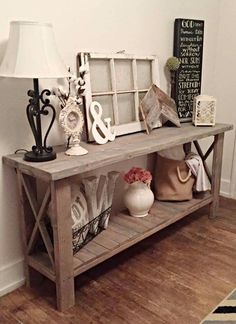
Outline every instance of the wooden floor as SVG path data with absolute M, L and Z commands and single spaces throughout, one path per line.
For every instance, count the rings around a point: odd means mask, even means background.
M 167 228 L 78 277 L 76 281 L 76 305 L 64 314 L 56 311 L 54 303 L 55 297 L 54 287 L 46 278 L 40 281 L 40 293 L 23 287 L 5 296 L 0 299 L 0 324 L 24 323 L 44 323 L 51 324 L 74 323 L 85 324 L 89 323 L 108 324 L 128 323 L 133 324 L 158 323 L 179 324 L 196 324 L 232 290 L 236 287 L 236 201 L 222 199 L 217 220 L 209 220 L 206 215 L 207 209 L 203 209 Z

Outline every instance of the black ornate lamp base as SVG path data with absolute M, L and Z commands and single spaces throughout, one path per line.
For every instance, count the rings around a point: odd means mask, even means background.
M 39 162 L 50 161 L 56 159 L 56 154 L 51 146 L 47 146 L 47 138 L 52 126 L 55 119 L 56 113 L 54 107 L 50 104 L 50 100 L 43 95 L 50 96 L 51 92 L 47 89 L 43 90 L 40 95 L 39 88 L 38 79 L 33 79 L 34 85 L 34 90 L 29 90 L 28 94 L 30 98 L 29 103 L 26 110 L 28 119 L 35 141 L 35 145 L 32 146 L 32 151 L 25 153 L 24 160 L 32 162 Z M 48 128 L 45 135 L 43 140 L 42 134 L 41 123 L 41 116 L 47 116 L 49 113 L 49 108 L 52 113 Z M 40 107 L 40 102 L 42 103 L 42 107 Z
M 44 151 L 40 154 L 35 154 L 35 152 L 31 151 L 24 154 L 24 160 L 32 162 L 41 162 L 50 161 L 56 159 L 56 153 L 54 152 L 46 152 Z

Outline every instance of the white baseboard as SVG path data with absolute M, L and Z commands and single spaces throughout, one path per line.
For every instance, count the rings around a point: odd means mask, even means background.
M 23 259 L 22 259 L 1 268 L 0 269 L 0 297 L 18 288 L 23 285 L 24 285 L 25 282 L 24 271 Z
M 222 179 L 221 180 L 220 194 L 225 197 L 230 198 L 231 198 L 231 184 L 230 180 Z

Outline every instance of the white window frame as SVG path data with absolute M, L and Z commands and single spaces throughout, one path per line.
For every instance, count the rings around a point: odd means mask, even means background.
M 119 53 L 109 54 L 82 52 L 78 54 L 77 62 L 78 70 L 81 65 L 86 65 L 87 72 L 84 77 L 86 84 L 86 88 L 84 97 L 85 113 L 85 118 L 87 126 L 88 137 L 88 141 L 94 141 L 91 130 L 93 121 L 92 117 L 90 114 L 90 106 L 93 100 L 93 97 L 108 96 L 112 96 L 112 101 L 114 120 L 114 124 L 112 128 L 115 130 L 117 136 L 137 132 L 145 129 L 144 121 L 140 121 L 139 115 L 140 117 L 139 108 L 140 102 L 139 93 L 145 93 L 150 89 L 139 89 L 138 86 L 137 63 L 139 60 L 151 62 L 151 82 L 150 87 L 153 83 L 159 86 L 159 81 L 158 60 L 155 55 L 141 56 Z M 96 92 L 92 92 L 91 87 L 91 77 L 89 63 L 91 59 L 102 60 L 109 60 L 110 69 L 111 91 Z M 127 60 L 132 62 L 132 70 L 133 88 L 126 90 L 117 90 L 116 84 L 115 61 L 118 60 Z M 119 121 L 119 109 L 117 97 L 120 94 L 134 94 L 134 103 L 135 121 L 121 124 Z

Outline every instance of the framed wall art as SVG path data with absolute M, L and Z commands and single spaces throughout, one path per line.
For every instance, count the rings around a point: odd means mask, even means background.
M 175 19 L 174 32 L 174 56 L 178 58 L 181 63 L 179 68 L 175 74 L 175 80 L 173 97 L 176 103 L 179 117 L 182 122 L 192 120 L 193 102 L 193 98 L 201 93 L 201 85 L 202 65 L 203 49 L 204 27 L 204 20 L 183 19 L 179 18 Z
M 91 115 L 90 110 L 92 102 L 96 101 L 102 106 L 103 118 L 111 118 L 111 126 L 117 136 L 140 131 L 146 129 L 140 113 L 139 106 L 141 101 L 153 83 L 159 85 L 158 61 L 156 56 L 152 55 L 148 56 L 139 56 L 122 53 L 110 54 L 89 53 L 80 52 L 77 57 L 78 74 L 82 66 L 86 68 L 86 73 L 84 77 L 86 88 L 84 95 L 85 118 L 88 137 L 88 141 L 93 141 L 94 139 L 91 131 L 94 120 Z

